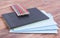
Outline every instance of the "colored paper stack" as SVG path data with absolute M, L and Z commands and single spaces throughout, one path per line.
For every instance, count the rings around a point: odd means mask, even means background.
M 8 25 L 8 26 L 10 30 L 9 32 L 18 33 L 58 33 L 57 29 L 58 30 L 57 24 L 54 20 L 53 16 L 49 13 L 46 13 L 45 11 L 37 9 L 38 8 L 34 8 L 26 9 L 19 5 L 14 5 L 10 7 L 12 7 L 12 8 L 15 12 L 10 13 L 6 14 L 4 14 L 2 15 L 4 19 Z

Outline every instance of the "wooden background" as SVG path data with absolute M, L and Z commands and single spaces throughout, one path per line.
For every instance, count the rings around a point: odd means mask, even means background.
M 1 15 L 7 13 L 13 12 L 9 6 L 10 6 L 16 3 L 22 4 L 25 8 L 26 6 L 26 9 L 36 7 L 39 9 L 42 9 L 49 13 L 51 13 L 53 15 L 54 19 L 58 24 L 58 27 L 60 28 L 60 4 L 60 0 L 0 0 L 0 38 L 60 38 L 60 29 L 58 30 L 58 33 L 56 34 L 16 34 L 7 32 L 9 31 L 7 28 L 5 22 L 4 24 L 4 20 L 3 20 Z

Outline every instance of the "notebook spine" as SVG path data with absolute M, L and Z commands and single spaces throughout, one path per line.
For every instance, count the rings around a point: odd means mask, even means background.
M 14 11 L 16 12 L 17 16 L 29 15 L 27 14 L 29 14 L 28 10 L 27 10 L 23 7 L 21 5 L 17 4 L 18 5 L 13 5 L 11 6 Z

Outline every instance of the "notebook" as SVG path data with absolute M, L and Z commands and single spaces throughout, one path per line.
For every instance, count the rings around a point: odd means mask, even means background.
M 6 22 L 7 22 L 8 26 L 10 29 L 23 26 L 27 24 L 28 24 L 39 21 L 46 20 L 50 18 L 47 16 L 39 10 L 36 8 L 32 8 L 28 9 L 28 10 L 30 14 L 27 16 L 18 17 L 14 12 L 6 14 L 4 14 L 2 15 Z

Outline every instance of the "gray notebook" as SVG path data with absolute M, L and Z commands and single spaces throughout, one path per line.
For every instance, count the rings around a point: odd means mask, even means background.
M 44 14 L 39 10 L 36 8 L 29 8 L 31 9 L 26 9 L 28 10 L 30 14 L 26 16 L 18 17 L 15 13 L 15 12 L 10 13 L 6 14 L 4 14 L 2 15 L 8 25 L 10 29 L 23 26 L 27 24 L 29 24 L 35 22 L 45 20 L 50 18 Z

